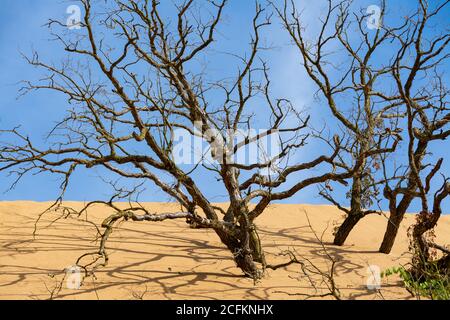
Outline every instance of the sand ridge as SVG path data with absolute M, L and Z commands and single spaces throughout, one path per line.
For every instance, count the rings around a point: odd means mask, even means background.
M 189 228 L 184 221 L 168 221 L 160 223 L 144 223 L 128 222 L 122 223 L 113 233 L 108 243 L 110 262 L 108 266 L 97 271 L 95 277 L 88 278 L 79 290 L 67 289 L 64 285 L 55 298 L 64 299 L 238 299 L 242 300 L 267 299 L 301 299 L 306 296 L 296 294 L 311 294 L 316 292 L 305 278 L 300 277 L 299 266 L 295 265 L 274 271 L 270 270 L 260 282 L 254 284 L 252 280 L 243 277 L 235 266 L 229 254 L 212 230 L 194 230 Z M 275 204 L 269 207 L 265 213 L 256 221 L 269 264 L 283 262 L 278 253 L 288 249 L 294 250 L 326 271 L 329 264 L 314 233 L 309 226 L 307 216 L 315 233 L 322 236 L 328 252 L 337 261 L 336 282 L 344 299 L 411 299 L 410 294 L 402 288 L 396 277 L 383 280 L 380 292 L 367 289 L 368 267 L 372 265 L 379 266 L 381 270 L 406 263 L 408 242 L 406 231 L 414 221 L 414 215 L 408 215 L 401 227 L 395 247 L 390 255 L 377 253 L 387 221 L 385 217 L 376 215 L 369 216 L 357 226 L 344 247 L 331 246 L 333 225 L 342 220 L 342 212 L 330 206 L 294 205 Z M 72 265 L 80 255 L 97 249 L 98 242 L 93 241 L 97 232 L 91 224 L 82 221 L 86 217 L 74 218 L 52 222 L 57 217 L 54 213 L 45 215 L 38 224 L 38 231 L 34 240 L 32 235 L 36 218 L 50 203 L 18 201 L 14 202 L 0 202 L 0 299 L 49 299 L 54 294 L 63 270 Z M 450 216 L 443 216 L 437 228 L 437 243 L 450 244 Z M 111 213 L 109 209 L 100 205 L 88 211 L 87 217 L 98 224 Z M 180 210 L 177 204 L 145 203 L 146 208 L 155 212 L 174 212 Z M 64 205 L 80 208 L 83 203 L 69 202 Z M 319 284 L 319 292 L 324 288 Z

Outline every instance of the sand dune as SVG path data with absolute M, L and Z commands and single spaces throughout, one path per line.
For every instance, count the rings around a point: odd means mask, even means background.
M 274 271 L 267 271 L 265 278 L 255 284 L 250 280 L 243 277 L 213 232 L 209 230 L 192 230 L 182 221 L 170 221 L 161 223 L 144 223 L 126 222 L 114 231 L 109 243 L 110 261 L 108 266 L 97 271 L 95 278 L 89 277 L 79 290 L 70 290 L 63 287 L 56 298 L 69 299 L 302 299 L 297 293 L 306 294 L 315 292 L 307 279 L 299 278 L 299 265 L 294 265 Z M 76 219 L 60 220 L 51 224 L 57 215 L 46 215 L 40 222 L 35 240 L 32 234 L 37 215 L 47 207 L 49 203 L 19 202 L 0 202 L 0 299 L 48 299 L 62 276 L 61 270 L 73 264 L 77 257 L 84 253 L 96 250 L 95 229 L 91 224 Z M 405 219 L 392 254 L 386 255 L 377 253 L 387 221 L 384 216 L 370 216 L 359 225 L 350 237 L 347 245 L 341 248 L 327 245 L 328 251 L 338 262 L 336 272 L 336 281 L 344 299 L 411 299 L 409 293 L 402 288 L 395 277 L 383 281 L 380 292 L 367 290 L 368 265 L 378 265 L 381 270 L 407 262 L 409 257 L 405 254 L 408 244 L 406 230 L 415 218 L 411 215 Z M 309 217 L 313 228 L 319 236 L 324 232 L 324 242 L 329 243 L 332 238 L 333 223 L 340 221 L 343 215 L 331 206 L 285 205 L 272 205 L 257 222 L 269 263 L 283 262 L 283 258 L 276 255 L 288 248 L 311 260 L 325 271 L 328 263 L 321 252 L 320 246 L 308 224 L 305 211 Z M 450 216 L 444 216 L 436 230 L 438 243 L 450 244 Z M 99 222 L 108 215 L 108 209 L 99 205 L 88 213 L 89 220 Z M 173 204 L 145 204 L 148 208 L 157 212 L 177 211 L 178 207 Z M 71 206 L 79 207 L 81 203 L 66 203 Z

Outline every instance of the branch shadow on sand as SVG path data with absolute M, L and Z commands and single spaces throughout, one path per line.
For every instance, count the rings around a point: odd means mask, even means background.
M 268 272 L 264 279 L 255 285 L 252 280 L 243 277 L 234 264 L 229 253 L 218 241 L 212 231 L 189 229 L 183 222 L 169 222 L 166 226 L 150 224 L 123 224 L 116 230 L 108 243 L 110 262 L 108 266 L 97 271 L 94 277 L 87 278 L 79 290 L 62 289 L 55 298 L 62 299 L 131 299 L 138 295 L 145 299 L 297 299 L 286 293 L 309 292 L 311 287 L 295 278 L 299 273 L 298 266 L 293 265 L 286 268 Z M 4 299 L 48 299 L 56 278 L 64 278 L 63 270 L 84 253 L 97 250 L 97 243 L 92 241 L 93 230 L 85 225 L 71 221 L 59 221 L 49 228 L 41 230 L 35 239 L 31 236 L 32 218 L 22 218 L 16 227 L 12 224 L 0 226 L 0 260 L 0 297 Z M 279 229 L 261 226 L 260 233 L 269 260 L 281 259 L 277 255 L 283 250 L 292 249 L 314 261 L 323 268 L 327 267 L 320 244 L 308 226 Z M 347 299 L 372 299 L 375 293 L 365 287 L 367 264 L 361 259 L 355 259 L 355 255 L 377 254 L 369 251 L 358 251 L 350 247 L 337 248 L 325 243 L 329 254 L 339 262 L 336 271 L 337 283 L 342 285 L 341 290 Z M 386 290 L 400 291 L 397 285 L 389 285 Z

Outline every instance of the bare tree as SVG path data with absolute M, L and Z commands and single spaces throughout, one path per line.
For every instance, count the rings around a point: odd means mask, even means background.
M 62 176 L 61 196 L 53 207 L 64 208 L 63 197 L 74 173 L 81 168 L 102 168 L 118 176 L 161 189 L 182 206 L 182 212 L 154 214 L 133 201 L 125 209 L 114 202 L 127 198 L 135 191 L 118 188 L 111 199 L 90 202 L 80 211 L 63 209 L 70 214 L 80 214 L 96 203 L 107 204 L 114 212 L 102 224 L 99 250 L 89 255 L 94 260 L 82 265 L 83 255 L 77 263 L 88 269 L 108 263 L 107 240 L 116 225 L 122 221 L 162 221 L 170 219 L 185 219 L 192 227 L 212 229 L 232 254 L 237 266 L 248 276 L 258 279 L 266 265 L 255 222 L 272 201 L 285 199 L 314 184 L 335 181 L 342 183 L 353 175 L 352 169 L 333 164 L 342 150 L 341 140 L 336 136 L 331 144 L 330 155 L 323 155 L 305 163 L 288 165 L 289 155 L 304 145 L 308 136 L 308 118 L 299 114 L 288 99 L 271 97 L 269 67 L 259 58 L 261 30 L 270 23 L 270 14 L 258 3 L 252 25 L 253 33 L 248 54 L 241 58 L 234 79 L 212 80 L 197 65 L 207 54 L 214 40 L 228 0 L 212 0 L 200 3 L 190 0 L 176 2 L 174 19 L 165 18 L 158 1 L 110 0 L 105 5 L 87 0 L 80 0 L 84 13 L 79 33 L 62 32 L 68 27 L 60 21 L 51 20 L 48 24 L 55 39 L 61 43 L 69 57 L 60 65 L 46 63 L 35 53 L 27 59 L 34 66 L 45 71 L 46 77 L 37 82 L 26 81 L 22 91 L 50 90 L 65 95 L 71 108 L 64 119 L 51 131 L 49 142 L 42 147 L 18 129 L 2 131 L 4 144 L 0 147 L 0 170 L 17 174 L 17 181 L 26 174 L 44 172 Z M 176 161 L 174 132 L 178 129 L 186 130 L 191 136 L 200 136 L 207 140 L 214 163 L 200 161 L 187 170 Z M 281 152 L 267 160 L 244 164 L 233 161 L 233 156 L 248 145 L 259 142 L 274 133 L 280 134 Z M 225 211 L 213 205 L 194 179 L 194 171 L 208 170 L 226 190 L 229 206 Z M 254 114 L 268 114 L 265 132 L 254 135 L 247 134 L 242 141 L 234 143 L 228 139 L 228 132 L 250 128 L 256 121 Z M 294 173 L 320 167 L 322 173 L 288 185 L 288 180 Z M 264 170 L 271 171 L 278 164 L 274 174 L 264 174 Z M 285 124 L 288 118 L 294 125 Z M 256 200 L 256 206 L 249 205 Z
M 409 171 L 407 177 L 409 185 L 402 189 L 397 186 L 396 191 L 401 190 L 404 197 L 419 199 L 423 210 L 416 216 L 416 222 L 408 231 L 411 240 L 410 247 L 412 258 L 405 280 L 413 294 L 419 296 L 425 294 L 433 298 L 447 295 L 441 290 L 448 291 L 450 272 L 450 251 L 448 247 L 436 243 L 434 231 L 443 213 L 443 203 L 450 195 L 450 179 L 443 174 L 443 183 L 433 195 L 432 191 L 433 178 L 442 170 L 443 158 L 439 159 L 435 164 L 423 164 L 425 155 L 419 153 L 421 146 L 425 145 L 436 139 L 445 139 L 450 133 L 450 120 L 447 96 L 449 92 L 442 87 L 435 88 L 436 100 L 425 105 L 407 104 L 408 114 L 408 127 L 410 143 L 409 156 Z M 411 185 L 417 186 L 415 190 Z M 386 193 L 394 191 L 387 190 Z M 442 80 L 438 76 L 436 79 Z
M 388 200 L 390 216 L 380 252 L 387 253 L 391 251 L 401 222 L 412 202 L 420 194 L 426 194 L 426 188 L 420 181 L 420 173 L 427 167 L 423 161 L 429 150 L 431 141 L 446 140 L 449 134 L 444 128 L 448 124 L 447 91 L 443 77 L 448 57 L 449 30 L 434 21 L 443 16 L 449 5 L 449 1 L 439 1 L 430 6 L 427 1 L 417 0 L 417 11 L 410 16 L 396 20 L 401 22 L 396 26 L 389 26 L 383 22 L 386 17 L 387 8 L 385 0 L 380 3 L 380 24 L 371 30 L 367 26 L 368 15 L 365 9 L 352 13 L 353 1 L 338 1 L 328 0 L 328 9 L 323 19 L 317 36 L 309 40 L 302 22 L 301 15 L 294 2 L 285 0 L 283 8 L 275 6 L 285 28 L 299 50 L 305 71 L 317 86 L 323 101 L 337 120 L 347 139 L 345 153 L 341 153 L 337 165 L 354 173 L 348 197 L 351 205 L 347 207 L 333 198 L 332 187 L 326 185 L 320 193 L 325 198 L 335 205 L 347 215 L 344 221 L 338 228 L 333 242 L 337 245 L 342 245 L 355 225 L 366 215 L 381 212 L 382 195 Z M 408 142 L 408 157 L 399 161 L 403 164 L 396 167 L 398 159 L 396 151 L 402 140 Z M 419 129 L 412 125 L 418 117 L 421 124 Z M 437 172 L 432 171 L 428 180 Z
M 393 65 L 393 75 L 400 95 L 403 102 L 406 115 L 407 140 L 407 163 L 404 173 L 393 179 L 387 179 L 383 194 L 389 203 L 390 218 L 384 238 L 380 248 L 380 252 L 389 253 L 393 246 L 400 225 L 406 212 L 415 198 L 422 198 L 422 212 L 429 212 L 426 197 L 431 187 L 431 180 L 439 171 L 444 159 L 439 159 L 434 166 L 427 162 L 430 157 L 430 148 L 432 143 L 446 141 L 450 134 L 450 116 L 448 104 L 449 89 L 443 75 L 448 71 L 450 32 L 447 24 L 447 29 L 442 31 L 434 21 L 435 18 L 443 16 L 450 5 L 450 1 L 439 1 L 430 6 L 427 1 L 418 0 L 418 11 L 410 18 L 406 20 L 406 29 L 402 32 L 394 35 L 401 46 L 395 57 Z M 392 177 L 393 173 L 387 173 L 386 161 L 383 162 L 385 177 Z M 426 177 L 422 177 L 429 166 L 433 166 Z M 395 172 L 399 172 L 402 168 L 396 168 Z
M 433 204 L 431 210 L 421 212 L 418 216 L 417 222 L 412 229 L 412 250 L 414 254 L 412 264 L 413 268 L 411 272 L 415 279 L 420 281 L 427 275 L 430 263 L 436 263 L 436 270 L 440 275 L 450 277 L 450 249 L 444 246 L 435 243 L 433 239 L 428 239 L 426 234 L 434 230 L 437 225 L 442 214 L 442 203 L 450 194 L 450 183 L 448 178 L 446 178 L 442 186 L 435 194 L 433 198 Z M 431 250 L 438 250 L 442 252 L 442 256 L 436 260 L 436 257 L 432 254 Z M 429 206 L 424 202 L 427 202 L 426 198 L 422 196 L 422 203 L 425 207 Z
M 302 23 L 302 16 L 294 1 L 285 1 L 283 7 L 274 5 L 285 28 L 299 51 L 304 69 L 312 81 L 317 85 L 320 98 L 335 118 L 340 129 L 345 151 L 339 155 L 339 159 L 336 163 L 341 169 L 354 173 L 351 178 L 351 187 L 347 195 L 350 200 L 349 208 L 336 200 L 332 195 L 333 187 L 328 184 L 321 190 L 320 194 L 344 212 L 346 217 L 335 233 L 334 244 L 343 245 L 355 225 L 364 217 L 370 214 L 379 213 L 379 209 L 373 209 L 380 199 L 379 187 L 385 182 L 378 173 L 381 168 L 381 156 L 394 152 L 402 138 L 398 120 L 401 115 L 399 108 L 402 104 L 400 95 L 386 84 L 393 68 L 386 59 L 380 60 L 380 55 L 392 41 L 394 32 L 403 30 L 404 26 L 392 28 L 379 28 L 373 31 L 367 30 L 366 21 L 368 16 L 365 11 L 352 14 L 352 1 L 323 1 L 328 4 L 326 14 L 321 20 L 318 34 L 308 37 L 306 28 Z M 385 6 L 383 1 L 381 19 L 384 14 Z M 324 136 L 325 142 L 330 140 Z

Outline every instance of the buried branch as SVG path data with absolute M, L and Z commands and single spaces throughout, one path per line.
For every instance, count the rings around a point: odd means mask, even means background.
M 281 253 L 280 256 L 289 257 L 290 261 L 277 265 L 270 265 L 266 267 L 274 270 L 296 264 L 300 265 L 300 274 L 297 278 L 297 280 L 307 279 L 308 283 L 314 290 L 314 294 L 304 293 L 292 293 L 279 291 L 275 291 L 275 293 L 279 293 L 286 294 L 290 296 L 300 296 L 306 299 L 313 299 L 331 297 L 337 300 L 341 300 L 341 294 L 335 280 L 336 274 L 336 268 L 339 261 L 334 258 L 328 251 L 323 240 L 324 235 L 328 229 L 328 226 L 319 237 L 313 228 L 311 222 L 307 213 L 305 212 L 309 228 L 320 245 L 325 259 L 328 263 L 328 270 L 325 271 L 310 259 L 300 254 L 295 250 L 288 250 Z M 324 288 L 325 287 L 326 292 L 320 293 Z
M 83 209 L 78 211 L 72 208 L 61 206 L 54 208 L 55 212 L 62 211 L 64 220 L 71 216 L 76 216 L 78 217 L 87 212 L 88 208 L 96 204 L 103 204 L 113 209 L 116 213 L 109 216 L 101 222 L 101 228 L 105 231 L 100 231 L 96 224 L 90 221 L 87 221 L 95 225 L 98 235 L 96 240 L 100 239 L 99 247 L 97 251 L 84 254 L 77 259 L 76 265 L 85 271 L 85 276 L 93 275 L 97 268 L 107 266 L 109 259 L 106 248 L 107 242 L 113 231 L 116 224 L 122 221 L 147 222 L 163 222 L 169 220 L 185 219 L 188 224 L 193 228 L 205 228 L 218 230 L 222 232 L 226 232 L 230 234 L 235 234 L 238 232 L 231 223 L 211 220 L 203 217 L 195 213 L 185 212 L 166 213 L 156 214 L 151 213 L 141 205 L 131 206 L 125 209 L 122 209 L 112 202 L 107 202 L 96 201 L 88 203 Z M 94 257 L 91 262 L 84 264 L 81 262 L 87 257 Z

